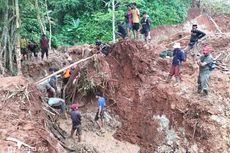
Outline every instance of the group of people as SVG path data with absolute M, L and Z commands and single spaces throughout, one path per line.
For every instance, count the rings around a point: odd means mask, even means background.
M 58 85 L 57 87 L 58 81 L 58 77 L 57 75 L 53 75 L 53 76 L 43 82 L 39 86 L 41 90 L 45 90 L 47 92 L 48 98 L 48 104 L 51 108 L 60 110 L 59 112 L 61 116 L 65 116 L 63 117 L 67 119 L 69 114 L 70 117 L 72 121 L 72 126 L 71 130 L 70 137 L 73 137 L 74 132 L 76 131 L 76 135 L 78 136 L 78 140 L 81 141 L 82 129 L 81 125 L 82 119 L 81 114 L 79 110 L 77 102 L 70 105 L 69 109 L 67 108 L 66 101 L 62 98 L 58 98 L 63 96 L 62 94 L 58 94 Z M 95 117 L 95 121 L 97 124 L 100 130 L 103 129 L 104 123 L 104 121 L 105 99 L 101 93 L 102 92 L 96 92 L 95 94 L 97 101 L 98 106 L 98 110 L 96 113 Z M 70 78 L 78 68 L 79 67 L 75 66 L 70 68 L 65 69 L 61 75 L 60 75 L 62 79 L 62 90 L 68 83 Z M 73 83 L 74 85 L 80 76 L 80 74 L 79 70 L 77 70 L 78 72 L 77 76 L 74 78 Z M 50 74 L 52 74 L 58 70 L 52 66 L 49 70 Z M 67 66 L 67 62 L 63 62 L 63 67 Z
M 82 116 L 79 110 L 79 107 L 77 103 L 70 104 L 69 111 L 67 111 L 66 103 L 64 99 L 59 98 L 55 97 L 51 97 L 48 101 L 49 106 L 55 109 L 59 109 L 60 110 L 60 114 L 64 115 L 67 120 L 68 116 L 68 113 L 72 121 L 72 125 L 71 129 L 70 138 L 72 138 L 76 130 L 76 134 L 78 137 L 78 141 L 80 142 L 82 138 L 81 139 L 82 133 L 82 125 L 81 127 L 82 121 Z M 96 92 L 95 96 L 96 96 L 98 106 L 98 110 L 97 111 L 94 119 L 98 126 L 100 130 L 102 130 L 104 126 L 104 119 L 105 103 L 105 99 L 100 92 Z
M 151 22 L 147 13 L 147 12 L 144 11 L 142 14 L 142 19 L 139 10 L 137 7 L 136 3 L 131 4 L 127 5 L 127 11 L 125 15 L 126 28 L 124 28 L 124 26 L 122 22 L 120 21 L 118 21 L 118 31 L 115 33 L 119 36 L 123 38 L 129 37 L 127 38 L 131 39 L 131 31 L 133 31 L 134 36 L 135 37 L 133 38 L 138 40 L 139 36 L 139 32 L 143 35 L 146 42 L 151 39 L 150 34 L 150 28 Z
M 29 41 L 23 36 L 20 40 L 20 46 L 22 58 L 21 61 L 30 60 L 28 59 L 32 57 L 32 53 L 33 54 L 35 59 L 38 60 L 38 56 L 39 48 L 38 44 L 33 40 L 29 40 Z M 44 55 L 46 55 L 47 60 L 48 58 L 49 41 L 49 40 L 44 33 L 41 37 L 40 41 L 41 57 L 42 61 L 44 57 Z
M 167 82 L 171 82 L 170 81 L 173 75 L 174 76 L 176 77 L 176 81 L 177 83 L 180 82 L 181 79 L 180 74 L 180 68 L 182 64 L 183 61 L 186 61 L 187 54 L 191 52 L 189 51 L 192 49 L 197 45 L 198 41 L 206 35 L 205 33 L 197 29 L 198 26 L 195 23 L 192 27 L 191 33 L 191 37 L 187 47 L 183 50 L 180 45 L 180 43 L 175 43 L 173 47 L 173 55 L 172 64 L 169 75 L 167 79 Z M 214 68 L 214 63 L 213 58 L 210 52 L 212 51 L 211 47 L 207 44 L 203 46 L 201 55 L 197 63 L 199 67 L 198 83 L 198 87 L 197 91 L 198 93 L 202 93 L 205 96 L 209 95 L 208 94 L 208 82 L 210 73 Z

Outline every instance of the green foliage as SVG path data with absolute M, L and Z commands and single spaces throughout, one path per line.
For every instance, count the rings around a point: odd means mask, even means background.
M 112 41 L 112 5 L 111 0 L 99 1 L 101 0 L 48 0 L 48 5 L 49 15 L 54 23 L 52 26 L 53 36 L 52 45 L 56 46 L 63 45 L 73 45 L 85 43 L 94 43 L 97 36 L 103 41 Z M 119 20 L 124 21 L 124 15 L 126 12 L 126 5 L 129 3 L 136 2 L 140 12 L 147 11 L 152 21 L 152 27 L 163 24 L 173 24 L 182 22 L 185 19 L 187 10 L 191 4 L 191 0 L 116 0 L 116 9 L 115 14 L 116 18 L 116 22 Z M 26 0 L 22 0 L 20 4 L 21 22 L 22 23 L 21 30 L 21 34 L 38 42 L 40 38 L 41 32 L 37 18 L 37 12 L 34 6 L 34 1 Z M 46 14 L 46 9 L 44 4 L 45 0 L 39 0 L 39 9 L 41 17 L 44 21 L 48 35 L 49 35 L 49 27 Z
M 218 15 L 224 13 L 230 13 L 230 1 L 226 0 L 202 0 L 201 3 L 201 7 L 203 11 L 213 16 L 214 15 Z

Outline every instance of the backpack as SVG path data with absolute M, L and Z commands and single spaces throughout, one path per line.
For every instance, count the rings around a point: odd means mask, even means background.
M 217 66 L 214 62 L 208 64 L 209 71 L 213 71 Z

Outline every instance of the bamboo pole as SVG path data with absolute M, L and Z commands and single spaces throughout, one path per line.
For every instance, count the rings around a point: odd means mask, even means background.
M 16 14 L 16 53 L 17 67 L 18 75 L 21 75 L 22 74 L 21 70 L 21 66 L 20 55 L 21 54 L 20 51 L 20 36 L 19 32 L 20 24 L 19 19 L 20 21 L 19 6 L 18 0 L 15 0 Z
M 217 24 L 213 19 L 212 17 L 208 15 L 209 20 L 213 23 L 217 31 L 218 32 L 222 34 L 222 32 L 218 25 Z
M 70 65 L 65 67 L 58 71 L 42 79 L 36 82 L 35 84 L 38 84 L 48 79 L 53 76 L 58 74 L 59 73 L 60 73 L 69 68 L 71 68 L 71 67 L 76 65 L 80 63 L 88 60 L 93 58 L 96 54 L 93 55 L 84 59 L 82 59 Z

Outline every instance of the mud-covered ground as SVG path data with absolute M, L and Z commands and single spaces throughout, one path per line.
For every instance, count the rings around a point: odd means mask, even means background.
M 126 145 L 116 140 L 124 141 L 137 145 L 141 147 L 141 153 L 184 152 L 194 152 L 225 153 L 230 152 L 230 140 L 229 136 L 230 132 L 230 103 L 230 78 L 229 73 L 230 49 L 229 22 L 229 15 L 223 15 L 214 19 L 223 33 L 216 34 L 216 28 L 207 16 L 200 16 L 184 24 L 173 26 L 162 26 L 152 31 L 152 42 L 148 44 L 138 41 L 123 40 L 111 46 L 111 54 L 107 56 L 99 54 L 89 64 L 87 70 L 87 77 L 94 80 L 98 86 L 103 92 L 110 110 L 114 114 L 119 116 L 117 118 L 121 124 L 117 130 L 112 128 L 114 131 L 107 130 L 107 135 L 104 139 L 97 135 L 94 128 L 88 128 L 95 126 L 89 120 L 94 117 L 86 117 L 93 114 L 96 109 L 96 105 L 90 105 L 90 101 L 85 107 L 85 109 L 93 107 L 91 114 L 85 110 L 83 113 L 89 125 L 85 125 L 86 129 L 85 142 L 80 149 L 88 146 L 89 150 L 94 150 L 95 146 L 100 148 L 98 152 L 103 152 L 102 146 L 108 141 L 107 149 L 115 149 L 114 144 L 118 145 L 121 150 Z M 58 140 L 54 136 L 46 127 L 47 118 L 42 107 L 41 99 L 39 99 L 40 94 L 33 85 L 23 87 L 27 82 L 36 81 L 48 74 L 48 68 L 52 66 L 62 68 L 62 59 L 67 62 L 70 55 L 74 61 L 97 53 L 94 46 L 84 45 L 86 46 L 61 47 L 58 52 L 53 52 L 48 61 L 30 62 L 25 63 L 23 69 L 23 73 L 27 80 L 22 77 L 14 78 L 3 78 L 1 82 L 7 82 L 0 85 L 1 102 L 0 107 L 1 111 L 0 132 L 1 139 L 0 146 L 4 153 L 11 146 L 16 147 L 16 143 L 5 140 L 9 137 L 17 138 L 26 143 L 39 148 L 45 147 L 49 148 L 49 152 L 64 152 Z M 212 55 L 217 58 L 218 68 L 211 73 L 209 85 L 210 85 L 210 91 L 208 97 L 203 97 L 196 93 L 197 85 L 198 67 L 190 55 L 182 67 L 182 83 L 177 85 L 173 79 L 170 84 L 165 81 L 168 75 L 171 62 L 170 58 L 163 59 L 159 57 L 159 52 L 172 47 L 173 42 L 179 40 L 184 48 L 187 44 L 192 23 L 198 23 L 200 29 L 207 33 L 206 38 L 202 40 L 200 44 L 209 44 L 213 49 Z M 70 125 L 69 121 L 60 120 L 60 126 L 68 135 Z M 117 139 L 112 141 L 112 132 L 115 132 L 113 136 Z M 91 134 L 94 140 L 90 142 Z M 187 36 L 187 39 L 180 39 Z M 71 140 L 69 144 L 74 143 Z

